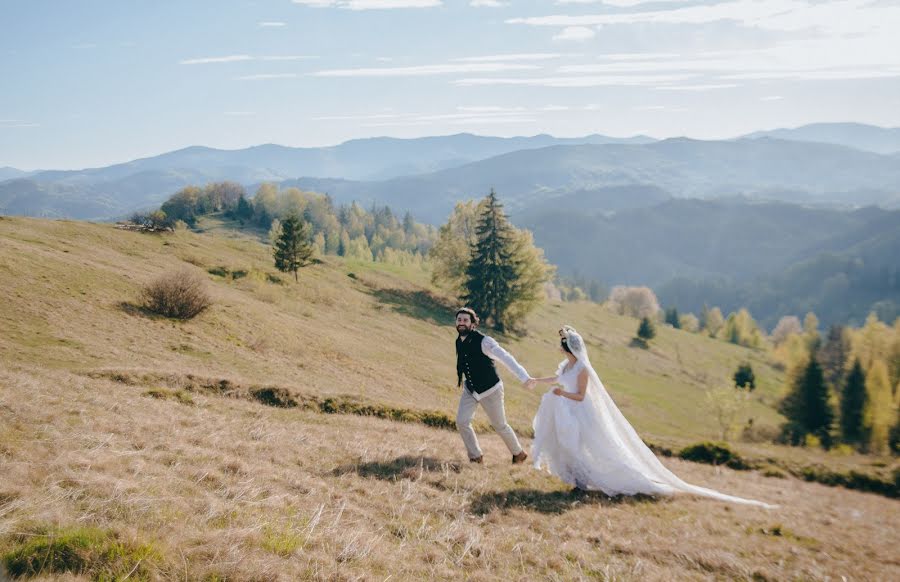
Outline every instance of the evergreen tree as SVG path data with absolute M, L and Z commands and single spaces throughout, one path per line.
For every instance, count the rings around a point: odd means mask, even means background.
M 859 445 L 864 444 L 867 440 L 864 424 L 864 411 L 866 407 L 867 396 L 864 373 L 860 361 L 856 359 L 850 372 L 847 377 L 841 396 L 840 405 L 840 425 L 842 439 L 844 443 Z
M 665 322 L 671 326 L 676 329 L 681 329 L 680 321 L 678 313 L 677 308 L 673 307 L 666 310 L 665 315 Z
M 276 268 L 283 272 L 293 272 L 296 282 L 298 279 L 297 271 L 302 267 L 308 264 L 311 260 L 314 249 L 309 240 L 309 231 L 307 225 L 296 215 L 289 215 L 281 224 L 281 233 L 275 244 L 274 258 Z
M 845 368 L 851 349 L 850 341 L 845 328 L 840 325 L 832 325 L 829 329 L 827 337 L 822 348 L 818 353 L 818 357 L 826 381 L 835 393 L 839 393 L 844 386 Z
M 253 208 L 247 200 L 245 196 L 241 195 L 238 200 L 237 205 L 235 212 L 237 218 L 242 221 L 249 221 L 253 216 Z
M 733 377 L 736 387 L 742 389 L 747 387 L 748 391 L 753 391 L 755 388 L 755 375 L 749 363 L 742 363 L 737 369 Z
M 415 221 L 412 214 L 408 210 L 404 216 L 403 223 L 403 230 L 406 235 L 410 235 L 414 233 L 415 229 Z
M 900 454 L 900 408 L 898 408 L 896 421 L 889 434 L 889 445 L 891 452 L 895 455 Z
M 492 189 L 481 210 L 476 228 L 476 242 L 471 259 L 466 270 L 466 295 L 463 299 L 480 315 L 484 321 L 489 322 L 500 332 L 506 329 L 506 314 L 512 302 L 512 293 L 516 275 L 517 266 L 514 262 L 513 251 L 513 233 L 511 228 L 493 189 Z
M 792 444 L 803 444 L 806 435 L 811 434 L 818 438 L 827 449 L 830 445 L 830 428 L 832 424 L 834 415 L 828 401 L 828 390 L 825 384 L 821 369 L 815 357 L 810 357 L 808 363 L 801 372 L 795 377 L 791 391 L 780 404 L 779 411 L 788 418 L 789 422 L 784 428 L 785 435 Z
M 637 331 L 637 336 L 640 340 L 647 341 L 655 337 L 655 329 L 651 321 L 648 317 L 643 317 L 640 322 L 639 327 Z

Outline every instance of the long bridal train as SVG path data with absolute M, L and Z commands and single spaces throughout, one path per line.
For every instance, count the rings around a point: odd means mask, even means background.
M 612 496 L 622 494 L 672 495 L 678 493 L 686 493 L 736 503 L 769 508 L 778 507 L 763 502 L 729 495 L 687 483 L 666 468 L 645 444 L 614 403 L 590 363 L 582 337 L 573 328 L 566 326 L 563 331 L 565 341 L 577 361 L 572 366 L 567 359 L 558 367 L 556 380 L 567 393 L 578 393 L 578 376 L 586 369 L 588 376 L 584 399 L 579 401 L 549 393 L 544 395 L 534 420 L 535 435 L 532 450 L 534 467 L 548 471 L 568 483 L 585 490 L 598 490 Z

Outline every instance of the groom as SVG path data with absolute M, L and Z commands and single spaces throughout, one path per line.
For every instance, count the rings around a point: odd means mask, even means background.
M 470 462 L 483 463 L 483 454 L 472 426 L 472 422 L 478 403 L 483 407 L 489 418 L 492 426 L 501 437 L 512 455 L 512 464 L 523 463 L 528 456 L 521 446 L 513 430 L 506 421 L 504 407 L 504 386 L 497 373 L 494 360 L 498 360 L 522 381 L 523 385 L 531 387 L 535 382 L 520 364 L 492 338 L 484 335 L 475 330 L 480 320 L 472 308 L 464 307 L 456 312 L 456 326 L 459 336 L 456 342 L 458 385 L 463 385 L 457 415 L 456 424 L 466 447 Z

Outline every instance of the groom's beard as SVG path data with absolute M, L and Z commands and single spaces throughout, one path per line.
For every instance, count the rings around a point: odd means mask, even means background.
M 468 333 L 472 330 L 465 326 L 457 326 L 457 330 L 459 334 L 460 338 L 464 339 L 468 334 Z

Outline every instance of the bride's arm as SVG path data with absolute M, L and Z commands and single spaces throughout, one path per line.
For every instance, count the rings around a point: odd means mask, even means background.
M 558 388 L 553 391 L 557 395 L 577 401 L 583 401 L 586 393 L 588 378 L 588 373 L 586 369 L 582 369 L 577 378 L 577 383 L 578 393 L 572 393 L 566 392 Z
M 548 384 L 552 384 L 557 382 L 558 378 L 557 376 L 549 376 L 551 377 L 539 378 L 535 378 L 534 380 L 538 383 Z

